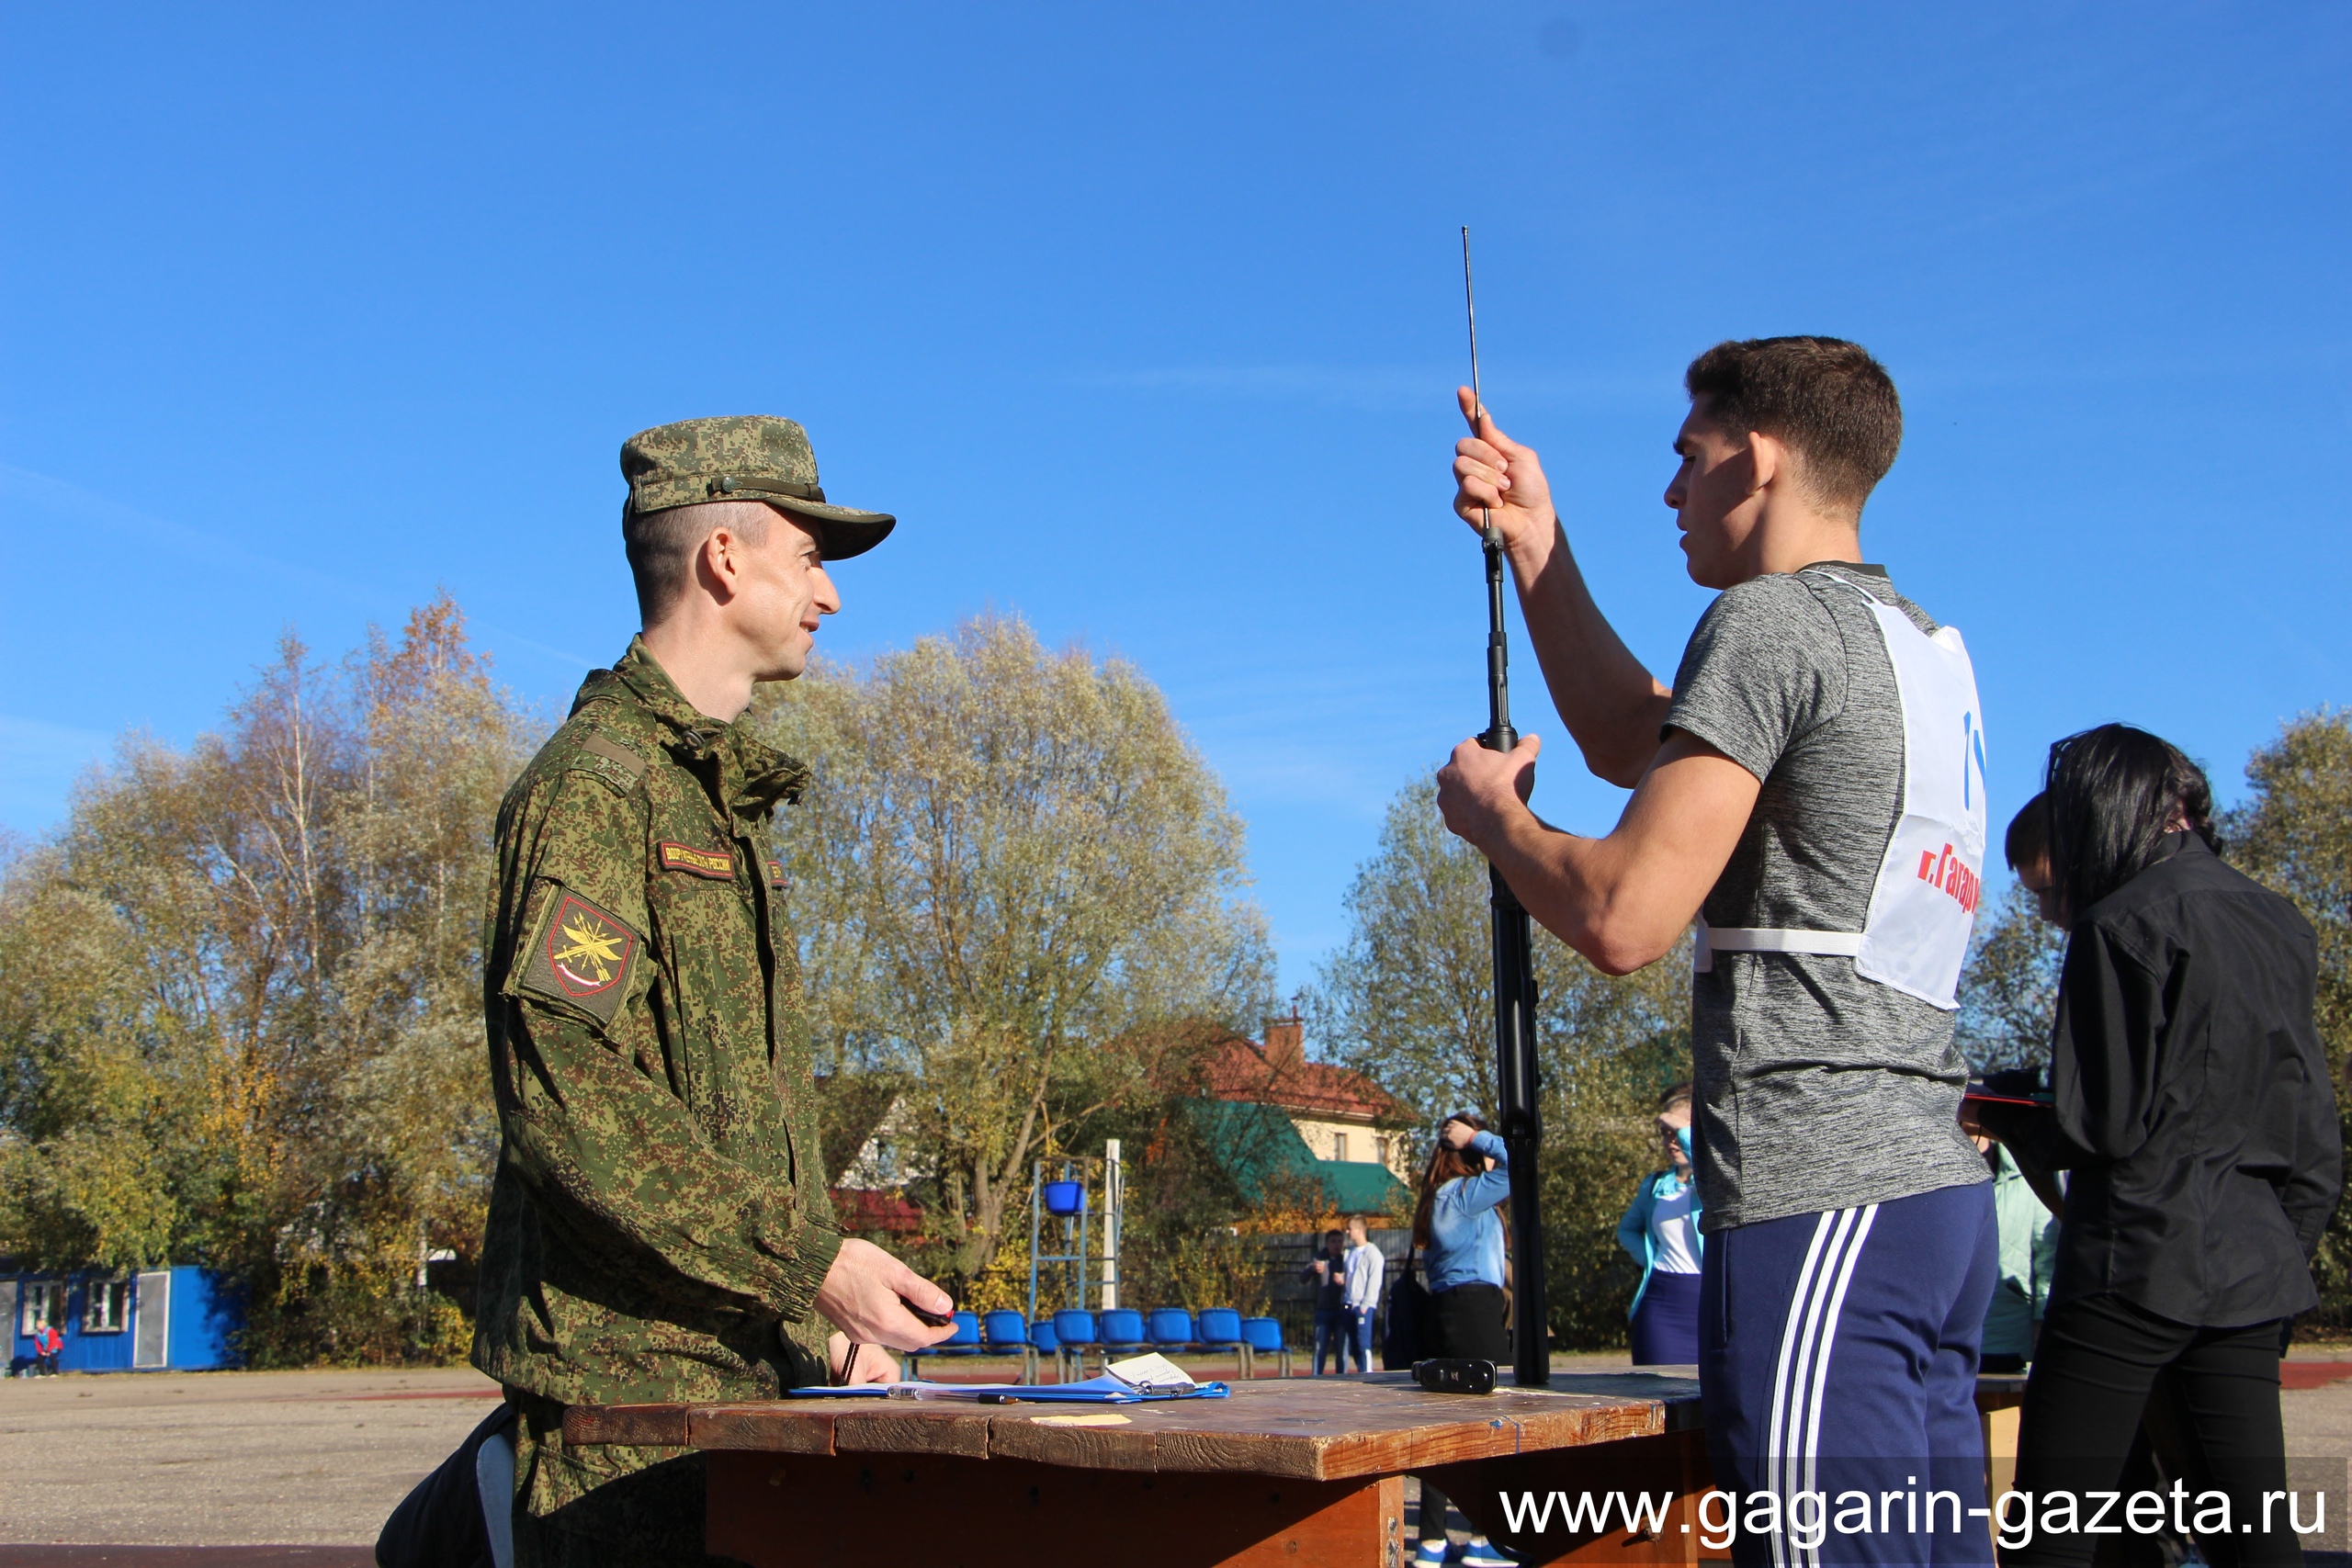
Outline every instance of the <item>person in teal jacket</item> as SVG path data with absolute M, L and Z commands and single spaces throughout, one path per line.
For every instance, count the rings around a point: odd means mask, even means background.
M 2033 1357 L 2039 1327 L 2048 1303 L 2055 1266 L 2059 1222 L 2034 1192 L 2006 1146 L 1993 1142 L 1984 1152 L 1994 1173 L 1994 1199 L 1998 1231 L 1999 1277 L 1984 1320 L 1980 1371 L 1991 1372 L 2022 1372 Z M 1978 1139 L 1981 1148 L 1990 1140 Z
M 1679 1084 L 1661 1097 L 1655 1124 L 1671 1164 L 1643 1179 L 1618 1226 L 1617 1239 L 1644 1271 L 1630 1311 L 1633 1359 L 1637 1366 L 1690 1364 L 1697 1362 L 1701 1260 L 1704 1243 L 1698 1225 L 1702 1206 L 1692 1175 L 1690 1137 L 1691 1089 Z

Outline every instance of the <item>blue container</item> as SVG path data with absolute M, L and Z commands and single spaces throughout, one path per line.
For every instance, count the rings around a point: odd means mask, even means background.
M 1085 1207 L 1085 1191 L 1083 1184 L 1076 1181 L 1046 1182 L 1043 1188 L 1043 1200 L 1047 1212 L 1057 1216 L 1069 1216 L 1080 1213 Z

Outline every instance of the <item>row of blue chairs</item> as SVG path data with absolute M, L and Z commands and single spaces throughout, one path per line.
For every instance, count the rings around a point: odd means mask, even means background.
M 1052 1356 L 1058 1379 L 1083 1374 L 1090 1352 L 1103 1365 L 1114 1358 L 1150 1351 L 1238 1354 L 1244 1379 L 1254 1376 L 1255 1359 L 1262 1354 L 1276 1357 L 1280 1376 L 1291 1376 L 1291 1354 L 1278 1319 L 1243 1316 L 1232 1308 L 1204 1309 L 1197 1316 L 1182 1308 L 1156 1308 L 1147 1312 L 1126 1309 L 1102 1311 L 1064 1310 L 1031 1324 L 1016 1310 L 954 1314 L 955 1331 L 947 1339 L 907 1357 L 908 1376 L 918 1376 L 923 1357 L 1019 1356 L 1023 1362 L 1023 1382 L 1035 1383 L 1044 1357 Z

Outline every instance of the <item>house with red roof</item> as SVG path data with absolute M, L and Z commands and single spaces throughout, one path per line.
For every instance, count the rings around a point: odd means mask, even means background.
M 1208 1061 L 1204 1100 L 1195 1102 L 1194 1122 L 1247 1195 L 1254 1198 L 1273 1174 L 1306 1176 L 1318 1179 L 1338 1212 L 1374 1213 L 1390 1210 L 1410 1179 L 1411 1151 L 1404 1125 L 1411 1112 L 1373 1080 L 1351 1068 L 1306 1059 L 1303 1021 L 1295 1016 L 1268 1021 L 1263 1043 L 1233 1037 L 1215 1047 Z

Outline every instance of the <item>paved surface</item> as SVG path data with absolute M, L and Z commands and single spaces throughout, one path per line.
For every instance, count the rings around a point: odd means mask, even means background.
M 469 1370 L 392 1372 L 166 1373 L 0 1380 L 0 1568 L 364 1568 L 381 1521 L 413 1483 L 439 1462 L 488 1411 L 496 1387 Z M 2332 1381 L 2281 1394 L 2290 1454 L 2338 1460 L 2352 1455 L 2352 1381 Z M 1595 1371 L 1625 1364 L 1623 1358 L 1573 1356 L 1556 1364 Z M 2330 1351 L 2298 1348 L 2297 1360 L 2331 1359 Z
M 421 1371 L 121 1374 L 0 1380 L 0 1538 L 14 1543 L 123 1543 L 193 1546 L 264 1542 L 295 1546 L 370 1546 L 391 1507 L 489 1412 L 497 1386 L 470 1370 Z M 68 1562 L 165 1562 L 159 1554 L 55 1557 L 0 1545 L 0 1563 L 14 1568 Z M 347 1553 L 182 1558 L 186 1562 L 308 1563 L 322 1568 L 373 1560 Z

